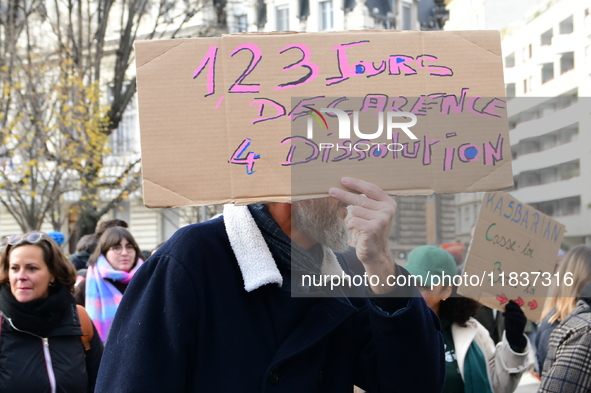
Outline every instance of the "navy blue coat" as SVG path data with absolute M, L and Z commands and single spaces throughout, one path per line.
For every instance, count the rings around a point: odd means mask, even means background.
M 225 231 L 223 217 L 211 221 L 182 228 L 139 269 L 131 282 L 119 307 L 107 341 L 97 384 L 97 392 L 276 392 L 351 392 L 353 384 L 372 392 L 440 392 L 444 382 L 443 342 L 437 317 L 426 305 L 416 288 L 414 297 L 407 300 L 391 299 L 404 305 L 392 315 L 379 310 L 368 298 L 352 299 L 350 305 L 333 298 L 292 298 L 288 292 L 273 284 L 263 286 L 250 292 L 245 291 L 243 278 Z

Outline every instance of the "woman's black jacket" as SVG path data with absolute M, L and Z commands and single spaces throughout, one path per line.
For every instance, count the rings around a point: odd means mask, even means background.
M 9 318 L 2 314 L 0 341 L 0 392 L 23 393 L 61 393 L 94 392 L 94 387 L 103 350 L 103 345 L 98 334 L 95 330 L 90 349 L 86 353 L 80 338 L 82 332 L 75 304 L 65 312 L 59 323 L 55 326 L 47 337 L 40 337 L 28 332 L 19 330 L 17 325 Z M 51 389 L 54 384 L 55 390 Z

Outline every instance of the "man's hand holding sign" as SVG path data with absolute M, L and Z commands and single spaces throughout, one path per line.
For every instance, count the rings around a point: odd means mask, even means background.
M 144 264 L 126 291 L 113 326 L 101 368 L 97 392 L 116 386 L 122 391 L 294 391 L 350 392 L 354 384 L 370 392 L 441 392 L 445 378 L 443 339 L 438 321 L 414 285 L 394 285 L 390 277 L 403 278 L 402 268 L 398 273 L 387 242 L 397 204 L 387 193 L 404 195 L 504 189 L 512 184 L 501 48 L 498 32 L 373 32 L 365 31 L 303 34 L 246 34 L 210 38 L 136 42 L 136 52 L 145 204 L 151 207 L 164 207 L 229 203 L 220 218 L 182 228 Z M 364 284 L 347 292 L 340 285 L 333 293 L 313 283 L 323 276 L 349 278 L 348 262 L 362 262 L 374 293 L 388 295 L 369 298 Z M 406 112 L 412 120 L 413 139 L 393 126 L 397 114 Z M 326 109 L 337 107 L 353 119 L 338 124 Z M 347 228 L 351 229 L 357 258 L 348 255 Z M 293 285 L 293 278 L 309 275 L 310 285 Z M 313 128 L 312 117 L 323 113 L 330 117 Z M 418 368 L 429 378 L 411 378 Z
M 357 256 L 364 266 L 367 274 L 379 277 L 379 285 L 370 287 L 374 293 L 388 293 L 392 288 L 387 285 L 388 277 L 394 277 L 396 272 L 395 263 L 388 245 L 388 239 L 389 231 L 393 221 L 396 210 L 396 202 L 380 188 L 373 184 L 359 179 L 344 177 L 341 183 L 347 188 L 358 192 L 364 195 L 332 187 L 329 191 L 330 196 L 348 205 L 348 212 L 345 219 L 348 229 L 352 231 L 353 246 L 355 247 Z

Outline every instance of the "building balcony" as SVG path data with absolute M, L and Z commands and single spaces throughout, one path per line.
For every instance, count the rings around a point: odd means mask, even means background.
M 513 174 L 516 175 L 522 172 L 553 166 L 579 159 L 582 157 L 581 144 L 578 140 L 574 140 L 574 141 L 553 147 L 546 150 L 521 155 L 512 162 Z
M 586 208 L 581 207 L 581 212 L 577 214 L 553 217 L 551 217 L 566 226 L 566 230 L 565 237 L 570 237 L 589 236 L 591 233 L 591 216 Z
M 583 102 L 578 102 L 567 107 L 560 109 L 553 113 L 539 117 L 539 108 L 534 108 L 533 112 L 535 116 L 532 120 L 522 121 L 516 127 L 510 131 L 510 136 L 511 144 L 515 145 L 521 140 L 539 136 L 568 126 L 581 121 L 584 111 L 582 106 Z M 531 102 L 541 102 L 541 99 L 532 99 Z M 530 99 L 522 99 L 526 104 Z M 516 115 L 512 115 L 513 119 Z
M 554 182 L 538 185 L 522 187 L 515 191 L 511 191 L 511 195 L 523 202 L 528 204 L 552 200 L 556 200 L 581 195 L 585 189 L 585 182 L 583 176 L 578 176 L 567 180 Z
M 538 65 L 546 64 L 547 63 L 552 63 L 559 59 L 559 57 L 557 54 L 557 48 L 553 45 L 544 45 L 537 48 L 534 54 L 533 62 Z
M 555 35 L 552 39 L 552 43 L 551 47 L 553 52 L 556 54 L 575 51 L 576 48 L 579 42 L 581 42 L 581 38 L 579 34 L 572 33 L 570 34 L 565 34 Z

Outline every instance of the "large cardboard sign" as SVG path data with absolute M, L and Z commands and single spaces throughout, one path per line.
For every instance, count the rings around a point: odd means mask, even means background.
M 520 304 L 528 319 L 539 322 L 548 291 L 554 285 L 573 285 L 572 277 L 567 276 L 563 277 L 555 272 L 557 257 L 565 230 L 564 225 L 526 204 L 503 192 L 490 192 L 485 194 L 467 257 L 463 275 L 480 278 L 471 283 L 464 280 L 463 285 L 458 289 L 458 293 L 475 299 L 487 306 L 502 311 L 509 300 L 513 300 Z
M 135 42 L 145 204 L 150 207 L 235 203 L 281 202 L 327 195 L 328 188 L 339 185 L 343 175 L 359 177 L 378 184 L 389 193 L 402 195 L 497 190 L 512 186 L 511 158 L 504 98 L 505 94 L 499 32 L 492 31 L 431 32 L 358 31 L 354 32 L 252 34 L 229 35 L 221 37 Z M 345 119 L 338 117 L 337 109 L 346 114 Z

